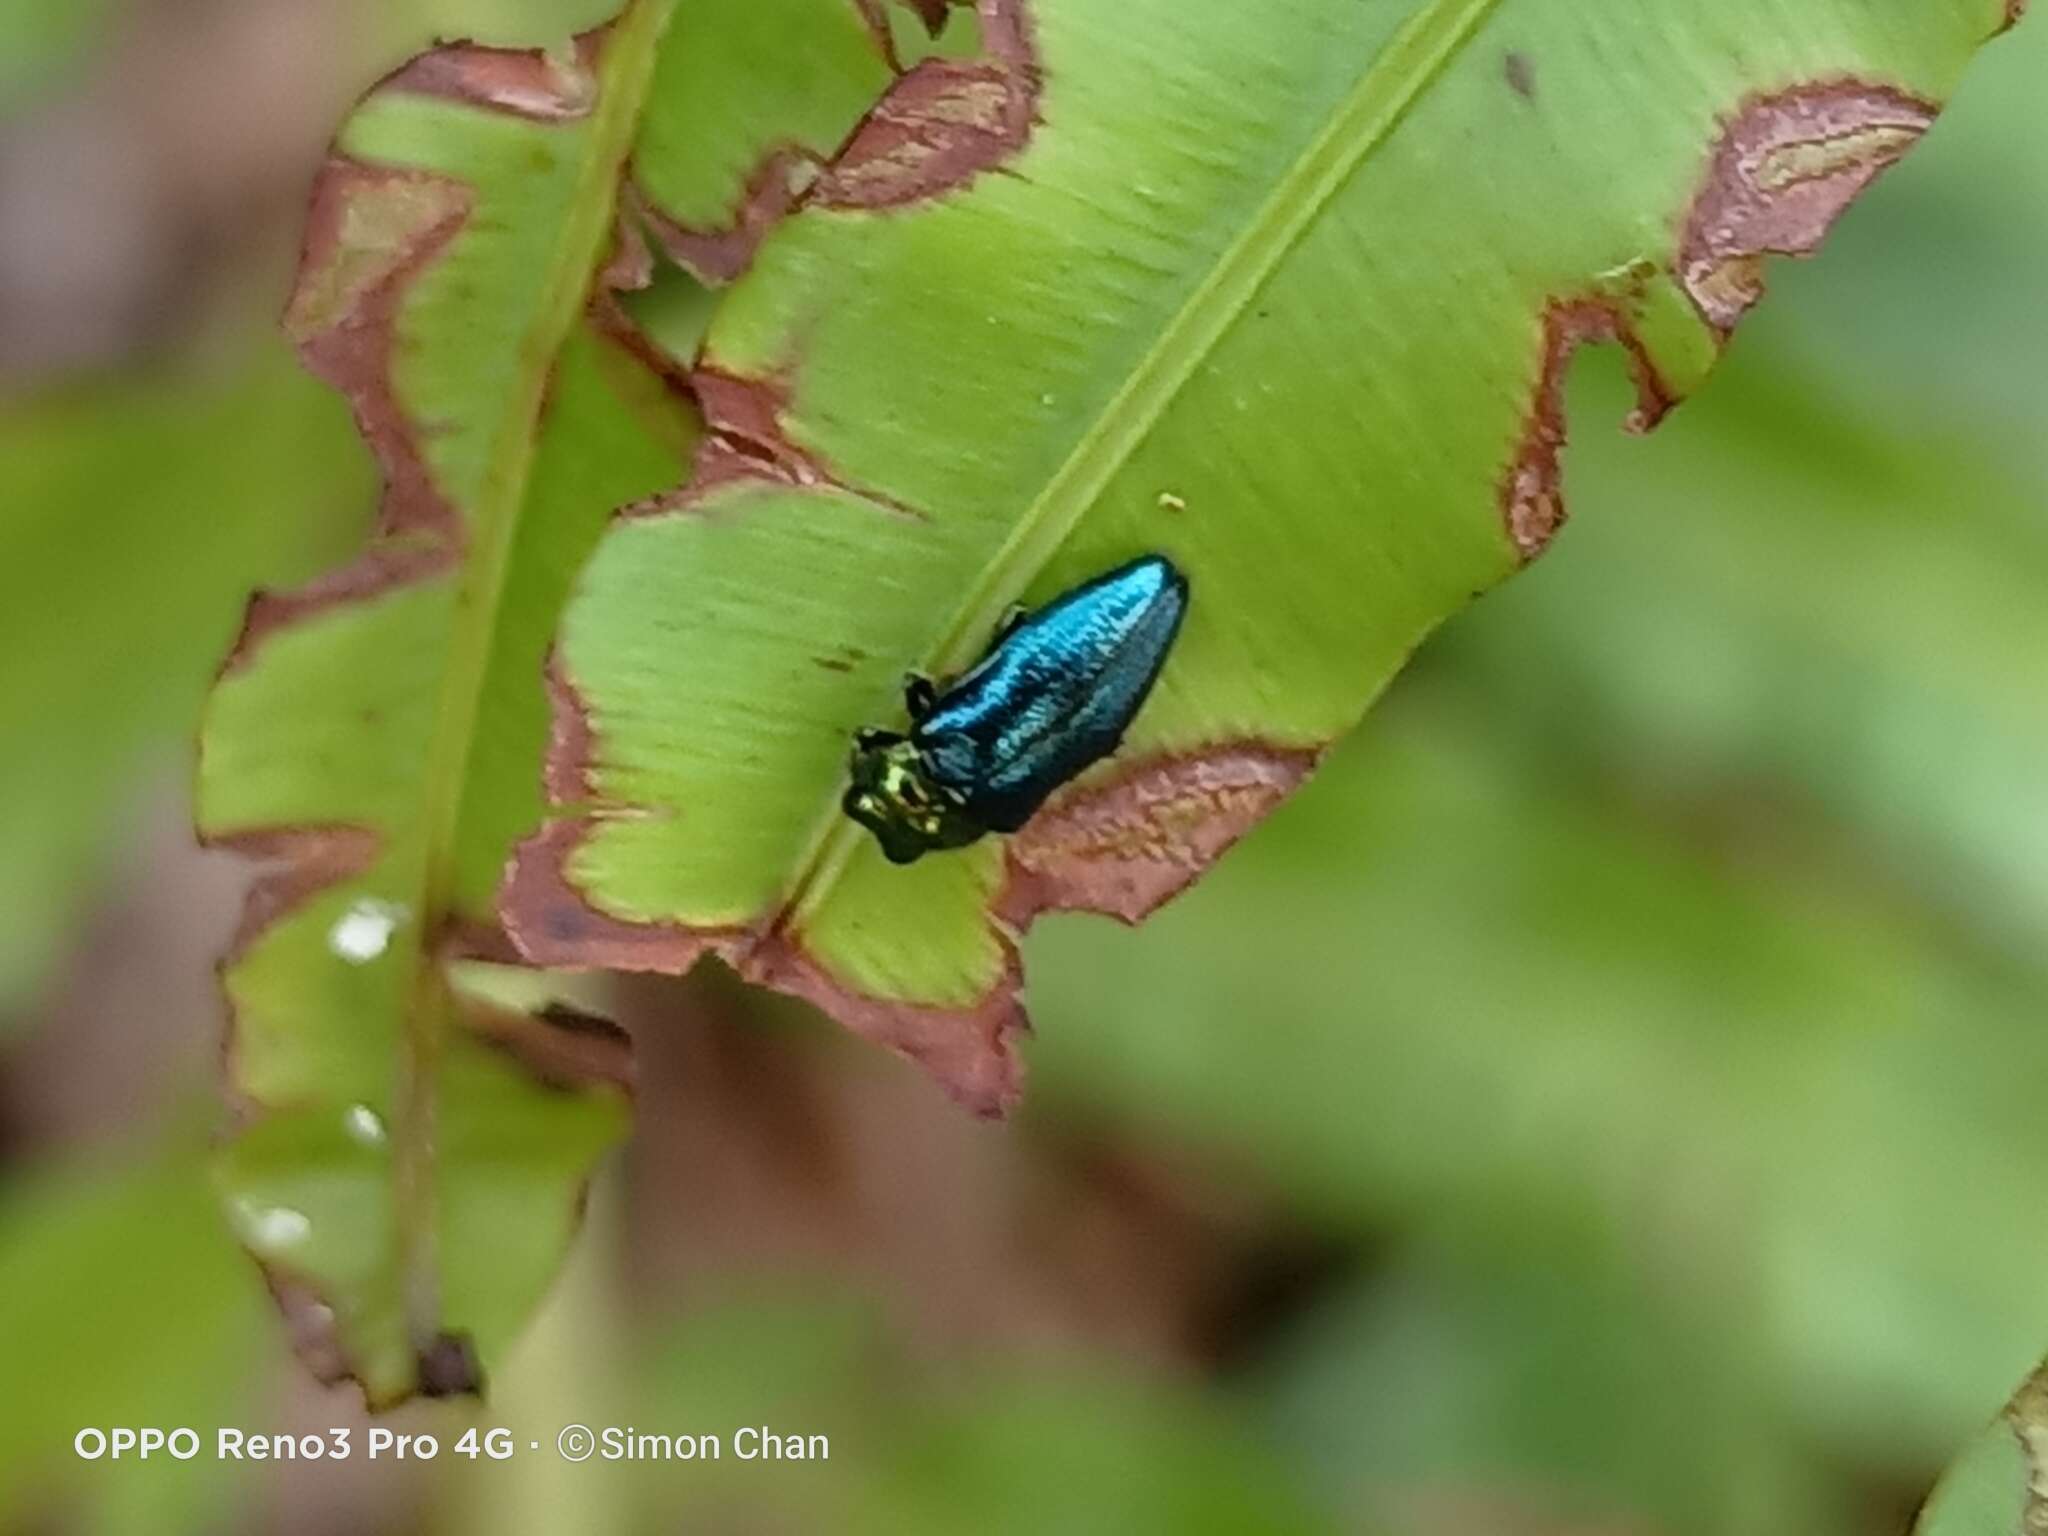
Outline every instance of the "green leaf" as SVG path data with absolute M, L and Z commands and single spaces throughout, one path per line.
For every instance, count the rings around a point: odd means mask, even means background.
M 212 670 L 232 637 L 238 599 L 253 583 L 303 579 L 357 530 L 369 476 L 340 405 L 298 370 L 282 343 L 259 340 L 234 344 L 206 367 L 184 367 L 159 377 L 77 386 L 19 405 L 0 419 L 0 452 L 9 491 L 0 512 L 0 717 L 16 723 L 0 766 L 0 1020 L 27 1018 L 126 823 L 116 810 L 156 751 L 167 757 L 192 728 Z
M 892 82 L 891 68 L 868 16 L 848 0 L 700 0 L 684 9 L 665 48 L 630 172 L 650 227 L 674 257 L 707 281 L 727 282 L 746 266 L 760 237 L 790 208 L 828 156 Z
M 475 996 L 451 962 L 510 957 L 492 919 L 492 893 L 510 842 L 538 816 L 544 656 L 568 580 L 611 509 L 675 483 L 695 443 L 696 418 L 649 350 L 624 333 L 608 285 L 633 276 L 632 247 L 614 235 L 619 167 L 629 152 L 670 0 L 638 0 L 611 26 L 556 54 L 455 47 L 422 57 L 379 88 L 345 126 L 314 196 L 303 267 L 286 324 L 312 368 L 346 394 L 387 478 L 378 537 L 354 564 L 293 593 L 259 595 L 209 706 L 202 747 L 200 823 L 209 840 L 269 859 L 224 976 L 234 1016 L 229 1072 L 245 1123 L 218 1165 L 222 1199 L 296 1319 L 305 1354 L 326 1374 L 352 1374 L 379 1405 L 414 1391 L 465 1391 L 523 1318 L 560 1258 L 589 1166 L 623 1127 L 617 1050 Z
M 2048 1428 L 2048 1375 L 2037 1371 L 1999 1415 L 1951 1465 L 1914 1526 L 1915 1536 L 2030 1536 L 2048 1520 Z
M 630 170 L 640 212 L 669 255 L 708 283 L 727 283 L 747 268 L 762 237 L 805 196 L 839 147 L 907 65 L 939 51 L 939 44 L 902 38 L 889 24 L 884 0 L 698 0 L 681 13 L 665 45 Z M 956 53 L 978 39 L 971 24 L 948 26 L 942 44 Z
M 212 1426 L 250 1421 L 274 1347 L 256 1277 L 222 1230 L 205 1192 L 203 1145 L 181 1134 L 136 1147 L 118 1159 L 96 1158 L 16 1177 L 0 1193 L 0 1345 L 12 1382 L 31 1385 L 0 1400 L 0 1504 L 25 1521 L 47 1497 L 95 1513 L 92 1530 L 161 1533 L 208 1530 L 244 1473 L 213 1456 Z M 73 1438 L 88 1427 L 193 1426 L 203 1436 L 199 1457 L 84 1461 L 73 1450 Z
M 688 486 L 615 522 L 586 572 L 560 631 L 551 777 L 557 820 L 521 849 L 502 910 L 524 952 L 547 963 L 683 970 L 708 950 L 924 1063 L 974 1108 L 999 1112 L 1017 1093 L 1018 933 L 1042 911 L 1083 908 L 1135 921 L 1174 894 L 1296 787 L 1437 622 L 1541 552 L 1560 522 L 1561 370 L 1580 342 L 1619 337 L 1636 363 L 1641 427 L 1696 388 L 1760 288 L 1766 253 L 1811 251 L 1843 206 L 1917 142 L 1976 46 L 2013 19 L 2002 0 L 1745 0 L 1590 8 L 1569 0 L 1438 0 L 1402 7 L 1327 0 L 1191 9 L 1165 0 L 982 0 L 980 53 L 912 68 L 821 169 L 716 310 L 694 379 L 714 434 Z M 1017 838 L 894 869 L 836 809 L 850 734 L 899 721 L 903 672 L 952 673 L 974 660 L 1010 604 L 1040 601 L 1148 548 L 1169 553 L 1193 579 L 1190 621 L 1120 760 L 1084 777 Z M 707 174 L 648 153 L 637 171 L 675 201 Z
M 1705 1307 L 1674 1307 L 1669 1272 L 1636 1273 L 1634 1256 L 1595 1233 L 1553 1226 L 1542 1249 L 1516 1256 L 1424 1240 L 1394 1265 L 1310 1307 L 1257 1367 L 1253 1386 L 1274 1443 L 1284 1447 L 1355 1530 L 1394 1533 L 1453 1531 L 1657 1532 L 1661 1536 L 1835 1536 L 1851 1526 L 1828 1508 L 1830 1489 L 1809 1450 L 1764 1391 L 1755 1338 L 1742 1329 L 1739 1298 L 1718 1295 Z
M 103 37 L 120 0 L 0 0 L 0 112 L 10 111 L 70 73 L 79 58 Z

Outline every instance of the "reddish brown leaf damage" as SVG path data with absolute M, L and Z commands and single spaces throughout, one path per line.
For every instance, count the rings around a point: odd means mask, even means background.
M 1022 1068 L 1012 1042 L 1027 1026 L 1014 996 L 1022 981 L 1014 951 L 1009 951 L 1005 980 L 982 1001 L 965 1010 L 924 1008 L 860 996 L 831 980 L 792 942 L 777 932 L 746 929 L 689 929 L 675 924 L 627 922 L 596 911 L 564 873 L 590 830 L 587 822 L 556 819 L 519 846 L 500 892 L 500 913 L 518 949 L 532 963 L 564 969 L 594 969 L 684 974 L 707 954 L 718 954 L 744 979 L 809 1000 L 858 1034 L 923 1066 L 960 1104 L 985 1117 L 1002 1116 L 1021 1094 Z M 573 740 L 581 728 L 560 729 L 556 741 Z M 550 773 L 583 770 L 551 764 Z
M 795 487 L 838 484 L 827 465 L 788 436 L 784 419 L 789 407 L 788 388 L 782 380 L 748 378 L 703 366 L 690 376 L 708 428 L 691 481 L 679 495 L 692 500 L 735 479 L 763 479 Z M 674 502 L 664 498 L 653 505 L 672 507 Z
M 918 1063 L 962 1106 L 985 1118 L 1005 1117 L 1020 1101 L 1025 1071 L 1015 1043 L 1030 1028 L 1018 999 L 1024 981 L 1015 946 L 1006 940 L 1004 974 L 983 998 L 965 1009 L 925 1007 L 871 998 L 849 990 L 816 965 L 799 946 L 777 934 L 758 942 L 719 945 L 719 953 L 744 979 L 805 999 L 860 1036 Z
M 1009 842 L 1006 852 L 1007 881 L 995 909 L 1004 921 L 1022 932 L 1041 911 L 1090 910 L 1134 925 L 1174 897 L 1301 785 L 1319 762 L 1319 752 L 1244 744 L 1217 748 L 1194 756 L 1156 759 L 1135 764 L 1109 781 L 1064 793 Z
M 733 282 L 746 270 L 765 236 L 796 207 L 818 177 L 818 159 L 800 146 L 785 144 L 771 149 L 750 174 L 730 224 L 720 229 L 698 228 L 670 220 L 636 191 L 631 193 L 638 216 L 673 260 L 709 286 L 722 286 Z
M 826 208 L 903 208 L 947 194 L 1014 158 L 1025 147 L 1035 123 L 1042 80 L 1021 0 L 981 0 L 985 57 L 974 61 L 927 59 L 905 74 L 864 119 L 806 199 Z
M 429 579 L 453 568 L 459 559 L 457 551 L 444 543 L 372 548 L 353 562 L 286 593 L 257 589 L 248 601 L 240 631 L 221 671 L 224 676 L 246 667 L 269 635 L 308 620 L 323 611 L 366 601 L 401 586 Z
M 416 231 L 406 247 L 386 252 L 376 281 L 349 295 L 338 309 L 322 302 L 316 325 L 306 296 L 350 251 L 342 233 L 351 206 L 395 187 L 414 190 L 428 180 L 335 157 L 326 165 L 314 190 L 303 247 L 299 281 L 287 322 L 309 369 L 344 395 L 385 476 L 377 539 L 356 561 L 291 592 L 253 594 L 239 636 L 221 668 L 224 677 L 248 666 L 272 635 L 336 607 L 362 601 L 446 570 L 460 560 L 460 517 L 434 486 L 410 424 L 388 385 L 394 315 L 406 286 L 449 244 L 468 215 L 468 195 L 449 197 L 452 213 Z M 204 838 L 208 844 L 282 865 L 253 885 L 223 965 L 232 968 L 263 931 L 327 887 L 364 874 L 376 860 L 381 840 L 366 827 L 252 828 Z
M 1849 79 L 1808 85 L 1748 101 L 1726 125 L 1714 149 L 1705 181 L 1684 223 L 1676 271 L 1705 321 L 1726 336 L 1764 293 L 1763 259 L 1768 255 L 1810 255 L 1851 202 L 1916 143 L 1936 116 L 1936 105 L 1893 88 Z
M 1811 254 L 1852 201 L 1919 140 L 1936 115 L 1936 106 L 1893 88 L 1846 80 L 1809 84 L 1747 101 L 1725 125 L 1710 154 L 1707 174 L 1686 215 L 1672 270 L 1704 322 L 1724 340 L 1763 293 L 1766 256 Z M 1639 395 L 1628 429 L 1647 432 L 1677 401 L 1635 330 L 1633 295 L 1602 295 L 1553 301 L 1545 310 L 1539 372 L 1523 434 L 1498 491 L 1506 530 L 1525 562 L 1541 554 L 1566 520 L 1559 461 L 1567 439 L 1562 390 L 1569 361 L 1578 347 L 1590 341 L 1617 341 L 1627 350 Z
M 1035 122 L 1040 77 L 1021 0 L 981 0 L 985 57 L 974 61 L 928 59 L 901 76 L 829 160 L 794 142 L 771 145 L 749 175 L 729 223 L 715 228 L 686 225 L 670 219 L 638 192 L 632 193 L 636 214 L 673 260 L 707 284 L 723 287 L 745 273 L 765 237 L 790 214 L 810 203 L 840 207 L 900 207 L 942 195 L 995 168 L 1022 149 Z M 901 70 L 881 0 L 852 0 L 892 70 Z M 936 37 L 943 29 L 951 0 L 904 0 Z
M 1618 341 L 1626 349 L 1637 385 L 1638 403 L 1627 424 L 1631 431 L 1643 432 L 1654 428 L 1675 404 L 1675 394 L 1667 387 L 1636 333 L 1625 299 L 1604 297 L 1552 303 L 1544 313 L 1540 371 L 1521 440 L 1498 494 L 1507 531 L 1525 562 L 1539 557 L 1568 517 L 1562 490 L 1562 452 L 1568 436 L 1563 390 L 1570 360 L 1580 346 L 1593 341 Z
M 779 377 L 751 378 L 701 366 L 687 375 L 687 390 L 702 413 L 707 430 L 699 446 L 690 479 L 678 489 L 621 509 L 618 515 L 625 519 L 660 516 L 690 510 L 729 485 L 746 482 L 793 487 L 829 486 L 911 518 L 922 515 L 880 492 L 848 485 L 828 463 L 790 437 L 785 422 L 790 406 L 787 383 Z
M 457 183 L 335 157 L 324 166 L 313 192 L 303 243 L 298 282 L 285 322 L 308 369 L 348 399 L 359 429 L 385 477 L 377 540 L 424 537 L 441 546 L 443 558 L 458 553 L 462 532 L 459 515 L 435 486 L 411 424 L 390 386 L 395 317 L 405 291 L 454 239 L 471 214 L 472 194 Z M 361 234 L 351 226 L 354 210 L 382 202 L 398 208 L 403 198 L 447 210 L 417 231 L 393 225 L 404 242 L 376 252 L 381 264 L 373 282 L 357 291 L 331 276 L 362 260 Z M 315 584 L 337 589 L 353 585 L 355 596 L 367 595 L 361 584 L 336 575 Z M 382 558 L 388 581 L 401 561 L 373 547 L 365 562 Z
M 380 88 L 455 99 L 511 115 L 544 122 L 567 121 L 588 115 L 596 100 L 595 64 L 605 33 L 596 30 L 576 39 L 572 55 L 566 59 L 540 50 L 499 49 L 470 44 L 443 47 L 420 55 L 389 76 Z
M 278 866 L 255 883 L 245 901 L 235 933 L 220 962 L 224 969 L 235 966 L 264 931 L 305 904 L 325 888 L 362 875 L 372 867 L 381 849 L 381 838 L 368 828 L 344 825 L 314 827 L 279 827 L 210 837 L 207 846 Z
M 743 929 L 688 929 L 673 925 L 632 923 L 598 912 L 569 880 L 566 872 L 588 835 L 588 822 L 558 816 L 516 847 L 499 894 L 499 913 L 518 951 L 531 962 L 560 969 L 633 971 L 681 975 L 720 944 L 742 939 Z M 549 777 L 585 775 L 588 766 L 566 758 L 563 742 L 589 738 L 587 727 L 557 717 L 548 767 Z
M 411 422 L 391 388 L 396 315 L 405 292 L 452 242 L 472 214 L 472 192 L 456 181 L 362 163 L 336 153 L 325 164 L 312 192 L 295 288 L 284 322 L 309 370 L 344 396 L 383 476 L 377 535 L 359 560 L 289 593 L 255 593 L 224 671 L 245 667 L 268 635 L 334 607 L 363 601 L 451 569 L 461 560 L 466 537 L 460 516 L 435 485 Z M 594 66 L 606 34 L 601 30 L 577 38 L 573 65 L 541 53 L 456 45 L 421 55 L 378 87 L 445 96 L 516 116 L 555 122 L 589 110 Z M 646 251 L 628 233 L 623 235 L 602 282 L 636 286 L 647 278 Z M 404 214 L 408 206 L 439 214 L 413 228 L 401 217 L 384 220 L 367 234 L 355 216 L 382 201 Z
M 222 979 L 240 963 L 265 932 L 330 887 L 366 875 L 382 851 L 382 839 L 370 828 L 340 824 L 308 827 L 277 827 L 220 835 L 201 835 L 203 845 L 272 866 L 251 883 L 233 935 L 217 963 L 217 973 Z M 231 1022 L 220 1040 L 222 1079 L 228 1086 L 233 1110 L 238 1116 L 252 1114 L 255 1106 L 233 1092 L 240 1079 L 237 1069 L 238 1035 Z
M 558 656 L 551 652 L 546 666 L 545 683 L 550 706 L 551 740 L 543 765 L 543 781 L 549 802 L 554 805 L 575 805 L 595 799 L 596 792 L 588 774 L 595 754 L 587 707 L 561 665 Z

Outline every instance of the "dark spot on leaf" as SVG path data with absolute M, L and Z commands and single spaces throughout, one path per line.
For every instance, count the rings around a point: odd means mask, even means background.
M 948 18 L 949 5 L 963 2 L 963 0 L 899 0 L 903 5 L 917 15 L 923 23 L 929 36 L 936 38 L 943 32 Z
M 1504 71 L 1506 82 L 1516 93 L 1525 99 L 1533 101 L 1536 94 L 1536 82 L 1533 62 L 1528 55 L 1519 51 L 1511 51 L 1505 56 Z
M 471 1337 L 465 1333 L 445 1330 L 418 1352 L 416 1366 L 420 1394 L 426 1397 L 440 1399 L 461 1396 L 481 1396 L 484 1384 L 482 1371 Z
M 512 1057 L 536 1081 L 563 1092 L 578 1093 L 597 1085 L 632 1093 L 635 1085 L 633 1045 L 627 1033 L 613 1022 L 556 1000 L 531 1013 L 489 1006 L 472 999 L 465 1002 L 463 1022 L 474 1037 Z
M 868 659 L 868 653 L 860 647 L 844 644 L 831 654 L 813 657 L 815 664 L 824 669 L 840 673 L 851 673 L 864 661 Z
M 1816 251 L 1832 224 L 1865 188 L 1916 144 L 1937 115 L 1935 105 L 1891 87 L 1844 80 L 1806 85 L 1748 101 L 1724 127 L 1684 225 L 1676 271 L 1703 318 L 1725 336 L 1764 294 L 1764 257 L 1773 254 L 1799 256 Z
M 684 975 L 725 931 L 694 931 L 671 925 L 628 922 L 597 910 L 566 873 L 591 824 L 586 820 L 564 816 L 551 821 L 515 849 L 499 891 L 498 912 L 517 950 L 525 959 L 564 969 L 607 969 Z M 549 773 L 580 771 L 555 762 L 562 736 L 558 727 L 549 762 Z
M 536 1017 L 551 1027 L 574 1034 L 609 1040 L 615 1042 L 625 1042 L 629 1039 L 622 1027 L 612 1019 L 574 1007 L 566 1003 L 555 1001 L 547 1004 L 537 1011 Z

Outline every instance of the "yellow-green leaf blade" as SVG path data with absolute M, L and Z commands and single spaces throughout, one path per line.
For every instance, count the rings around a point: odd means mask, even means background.
M 679 968 L 714 946 L 754 977 L 807 994 L 933 1067 L 978 1108 L 997 1109 L 1015 1092 L 1016 930 L 1045 908 L 1086 907 L 1134 919 L 1174 892 L 1288 792 L 1439 621 L 1544 548 L 1560 521 L 1561 367 L 1581 341 L 1620 338 L 1636 359 L 1645 425 L 1699 384 L 1756 287 L 1765 253 L 1809 251 L 1836 214 L 1922 134 L 1975 48 L 2010 20 L 1999 0 L 1588 6 L 1567 0 L 1436 0 L 1419 6 L 1314 0 L 1191 11 L 1163 0 L 984 0 L 981 58 L 912 73 L 866 121 L 717 310 L 698 376 L 719 442 L 691 488 L 614 529 L 593 560 L 562 629 L 556 775 L 579 792 L 521 858 L 505 912 L 528 952 L 550 960 Z M 837 811 L 846 742 L 861 724 L 900 725 L 899 677 L 970 664 L 1011 602 L 1038 602 L 1148 549 L 1171 555 L 1194 584 L 1189 623 L 1120 760 L 1084 777 L 1019 837 L 895 870 Z

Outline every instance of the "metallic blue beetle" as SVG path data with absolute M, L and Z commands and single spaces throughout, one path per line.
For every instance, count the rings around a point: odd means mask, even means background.
M 865 728 L 855 735 L 844 813 L 873 832 L 890 862 L 908 864 L 930 851 L 966 846 L 990 832 L 1019 830 L 1055 790 L 1115 750 L 1148 695 L 1178 634 L 1189 596 L 1186 577 L 1164 557 L 1147 554 L 1007 622 L 982 660 L 942 690 L 917 674 L 905 683 L 910 733 Z

